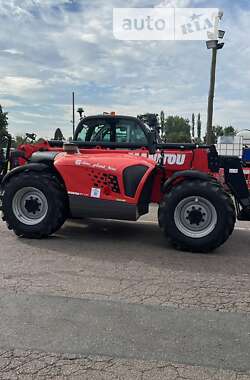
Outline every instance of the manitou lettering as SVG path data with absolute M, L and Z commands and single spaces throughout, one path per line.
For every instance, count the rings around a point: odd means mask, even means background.
M 163 161 L 164 165 L 178 165 L 180 166 L 184 164 L 186 159 L 186 155 L 184 154 L 178 154 L 164 153 L 164 157 Z M 161 158 L 161 153 L 157 153 L 154 155 L 149 157 L 151 158 L 158 162 Z
M 175 165 L 180 165 L 180 166 L 184 164 L 186 157 L 186 155 L 182 154 L 164 154 L 164 164 Z
M 184 164 L 186 159 L 186 155 L 184 154 L 178 154 L 164 153 L 164 157 L 163 161 L 164 165 L 168 164 L 169 165 L 178 165 L 180 166 Z M 147 158 L 148 157 L 152 159 L 157 162 L 158 162 L 161 160 L 162 156 L 163 155 L 159 152 L 153 155 L 149 155 L 148 152 L 144 153 L 132 153 L 134 152 L 128 154 L 132 155 L 136 155 L 138 156 Z

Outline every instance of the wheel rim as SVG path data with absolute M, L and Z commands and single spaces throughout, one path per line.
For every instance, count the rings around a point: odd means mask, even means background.
M 13 199 L 12 204 L 12 209 L 15 216 L 19 221 L 27 225 L 34 225 L 38 224 L 46 217 L 48 210 L 48 204 L 47 199 L 42 191 L 36 188 L 30 187 L 26 187 L 17 191 Z
M 188 237 L 195 238 L 202 238 L 210 234 L 214 230 L 217 223 L 217 212 L 215 208 L 212 203 L 208 200 L 202 197 L 196 196 L 190 196 L 180 201 L 175 210 L 174 217 L 175 222 L 176 226 L 181 233 Z

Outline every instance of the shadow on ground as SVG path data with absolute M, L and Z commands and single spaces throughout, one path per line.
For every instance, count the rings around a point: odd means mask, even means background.
M 236 274 L 243 273 L 250 273 L 250 254 L 249 250 L 250 242 L 250 231 L 236 230 L 228 242 L 214 252 L 207 254 L 195 254 L 177 251 L 169 245 L 162 233 L 157 224 L 132 223 L 116 221 L 102 220 L 76 220 L 72 221 L 68 221 L 57 234 L 47 239 L 41 240 L 34 240 L 20 239 L 21 244 L 31 247 L 35 247 L 47 250 L 54 254 L 59 253 L 63 253 L 70 257 L 71 256 L 89 257 L 93 259 L 107 260 L 113 263 L 127 263 L 132 260 L 156 267 L 180 271 L 222 273 Z

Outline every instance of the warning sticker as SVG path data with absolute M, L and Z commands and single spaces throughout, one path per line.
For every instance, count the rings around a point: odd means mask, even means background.
M 101 193 L 101 189 L 97 188 L 92 188 L 91 191 L 91 197 L 96 198 L 100 198 Z

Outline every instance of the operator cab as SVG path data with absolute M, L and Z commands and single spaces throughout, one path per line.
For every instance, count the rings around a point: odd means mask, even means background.
M 152 132 L 151 128 L 140 120 L 134 117 L 125 116 L 103 115 L 98 116 L 92 116 L 83 118 L 78 125 L 74 137 L 74 141 L 81 142 L 90 142 L 94 143 L 101 142 L 123 144 L 135 144 L 143 146 L 147 146 L 149 141 L 149 137 Z M 161 140 L 157 134 L 157 139 Z

